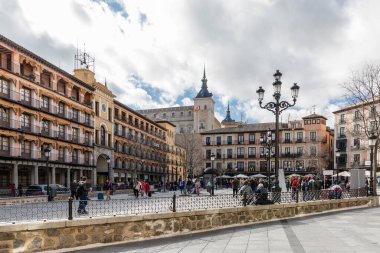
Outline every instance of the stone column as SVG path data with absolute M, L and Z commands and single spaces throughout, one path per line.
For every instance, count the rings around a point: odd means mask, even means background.
M 71 181 L 70 179 L 71 177 L 70 173 L 71 175 L 70 171 L 71 173 L 70 168 L 67 168 L 67 176 L 66 181 L 67 187 L 70 187 Z
M 56 170 L 55 169 L 57 168 L 53 167 L 52 166 L 51 176 L 51 180 L 52 184 L 56 184 L 56 176 L 55 178 Z
M 12 180 L 15 185 L 15 186 L 17 190 L 18 184 L 18 164 L 15 164 L 13 167 L 13 175 Z
M 93 168 L 93 177 L 92 184 L 93 186 L 97 186 L 97 172 L 96 168 Z
M 35 165 L 33 171 L 34 169 L 33 173 L 34 177 L 34 184 L 39 184 L 38 175 L 39 174 L 38 171 L 38 167 L 39 166 Z

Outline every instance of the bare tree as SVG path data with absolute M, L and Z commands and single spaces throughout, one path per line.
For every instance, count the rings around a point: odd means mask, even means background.
M 377 153 L 379 141 L 378 138 L 380 135 L 380 115 L 378 110 L 380 99 L 380 64 L 366 64 L 361 70 L 352 72 L 350 77 L 348 79 L 342 86 L 344 88 L 345 92 L 344 96 L 348 106 L 352 108 L 356 111 L 354 116 L 355 124 L 353 124 L 354 129 L 348 129 L 354 133 L 356 137 L 368 140 L 368 139 L 373 133 L 377 138 L 374 150 L 372 160 L 373 167 L 371 168 L 373 177 L 376 175 L 377 162 Z M 376 180 L 372 180 L 373 191 L 376 191 Z
M 186 164 L 187 173 L 196 176 L 202 175 L 203 173 L 202 164 L 203 166 L 202 147 L 202 142 L 201 137 L 199 134 L 193 133 L 182 133 L 176 135 L 176 145 L 180 146 L 185 149 L 186 153 L 185 166 Z

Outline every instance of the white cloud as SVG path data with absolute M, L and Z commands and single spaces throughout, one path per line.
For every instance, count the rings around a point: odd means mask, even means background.
M 265 101 L 269 101 L 272 90 L 272 75 L 278 67 L 283 73 L 283 99 L 290 99 L 289 89 L 294 81 L 301 86 L 297 110 L 284 111 L 283 119 L 287 117 L 304 116 L 313 105 L 317 105 L 317 111 L 324 115 L 331 114 L 330 99 L 338 99 L 343 93 L 338 84 L 343 82 L 350 71 L 359 68 L 365 61 L 378 61 L 377 46 L 380 42 L 379 17 L 380 1 L 347 1 L 301 1 L 257 0 L 213 1 L 195 0 L 189 1 L 167 0 L 159 1 L 117 0 L 120 6 L 124 7 L 128 17 L 111 10 L 108 2 L 85 0 L 79 1 L 19 0 L 19 5 L 7 3 L 7 11 L 1 14 L 11 27 L 0 27 L 8 35 L 17 42 L 35 46 L 32 51 L 48 53 L 41 42 L 37 45 L 28 44 L 27 35 L 32 39 L 50 38 L 58 51 L 64 46 L 65 54 L 40 55 L 47 59 L 61 55 L 63 59 L 53 59 L 70 71 L 73 65 L 73 55 L 68 58 L 67 51 L 85 43 L 87 51 L 96 58 L 96 72 L 98 80 L 103 81 L 106 77 L 115 89 L 119 100 L 139 108 L 167 106 L 174 105 L 187 88 L 199 90 L 204 63 L 206 68 L 209 90 L 219 97 L 222 104 L 217 105 L 224 113 L 228 100 L 238 100 L 238 107 L 230 110 L 243 110 L 248 118 L 260 121 L 273 121 L 273 114 L 258 107 L 256 91 L 260 85 L 267 91 Z M 140 77 L 153 91 L 147 91 L 130 81 L 132 75 Z M 191 104 L 191 99 L 182 99 L 183 104 Z M 15 20 L 12 13 L 17 13 L 19 18 Z M 146 17 L 145 23 L 141 23 L 142 15 Z

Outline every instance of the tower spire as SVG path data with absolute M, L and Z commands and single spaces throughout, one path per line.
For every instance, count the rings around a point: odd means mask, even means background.
M 228 101 L 227 113 L 225 119 L 221 122 L 224 123 L 234 122 L 236 121 L 231 118 L 230 111 L 229 103 Z
M 205 66 L 204 64 L 204 69 L 203 78 L 201 79 L 202 83 L 202 85 L 201 89 L 197 95 L 196 98 L 201 98 L 212 97 L 212 92 L 211 94 L 208 90 L 207 83 L 206 73 L 205 70 Z

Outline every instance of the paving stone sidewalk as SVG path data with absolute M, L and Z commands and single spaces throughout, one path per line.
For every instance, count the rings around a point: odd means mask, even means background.
M 294 252 L 298 253 L 309 252 L 342 252 L 346 253 L 355 252 L 359 253 L 380 252 L 380 207 L 376 207 L 340 212 L 332 214 L 325 214 L 316 216 L 262 224 L 251 225 L 194 234 L 177 236 L 173 237 L 140 241 L 139 242 L 115 244 L 102 247 L 94 248 L 90 246 L 83 250 L 76 249 L 75 252 L 86 253 L 94 252 L 105 253 L 146 253 L 150 252 L 173 253 L 196 253 L 200 252 L 205 253 L 225 253 L 256 252 L 254 253 L 269 252 L 277 253 L 284 252 Z

